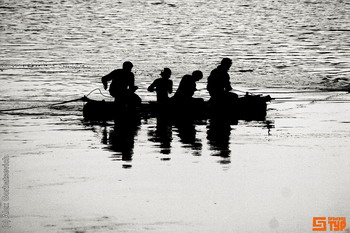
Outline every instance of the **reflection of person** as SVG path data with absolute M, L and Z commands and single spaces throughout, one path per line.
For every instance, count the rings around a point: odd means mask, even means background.
M 114 123 L 114 127 L 108 130 L 106 125 L 102 133 L 103 136 L 101 142 L 108 146 L 104 149 L 106 149 L 113 152 L 117 152 L 112 156 L 113 159 L 118 160 L 127 161 L 131 161 L 134 151 L 134 146 L 135 138 L 137 135 L 140 128 L 140 119 L 133 119 L 127 118 L 120 121 Z
M 196 137 L 197 132 L 196 127 L 196 125 L 190 120 L 182 120 L 176 122 L 175 125 L 178 131 L 178 135 L 180 139 L 180 142 L 183 143 L 183 147 L 188 148 L 186 147 L 190 147 L 194 156 L 201 156 L 202 147 L 202 143 L 201 140 Z
M 168 103 L 169 98 L 168 95 L 172 93 L 173 82 L 170 79 L 171 74 L 171 70 L 168 68 L 164 68 L 164 69 L 161 73 L 161 78 L 159 78 L 153 81 L 153 83 L 149 86 L 147 90 L 151 92 L 156 91 L 157 97 L 157 103 L 160 104 L 164 104 Z
M 230 82 L 230 77 L 228 73 L 228 71 L 230 68 L 232 64 L 232 60 L 228 58 L 223 58 L 220 65 L 211 72 L 209 77 L 208 78 L 207 89 L 210 95 L 213 99 L 229 97 L 227 98 L 237 98 L 237 95 L 233 93 L 229 93 L 232 89 Z
M 155 119 L 157 120 L 155 128 L 151 127 L 149 127 L 148 135 L 149 137 L 149 141 L 159 143 L 160 153 L 165 154 L 170 154 L 171 152 L 172 132 L 172 125 L 170 120 L 166 117 L 159 116 Z
M 105 76 L 103 76 L 101 80 L 106 90 L 108 87 L 108 82 L 111 81 L 109 89 L 111 96 L 115 97 L 115 102 L 122 104 L 127 104 L 135 101 L 140 102 L 139 98 L 134 92 L 138 89 L 135 85 L 135 80 L 133 72 L 131 72 L 133 65 L 130 61 L 125 61 L 123 65 L 122 69 L 117 69 L 113 71 Z
M 208 144 L 210 148 L 210 149 L 213 153 L 213 155 L 219 156 L 223 158 L 229 158 L 230 154 L 231 154 L 230 145 L 230 141 L 231 127 L 229 122 L 223 121 L 222 120 L 216 121 L 211 120 L 209 123 L 207 127 L 207 134 Z M 228 162 L 230 161 L 226 161 L 226 163 Z
M 196 82 L 203 78 L 203 74 L 201 71 L 197 70 L 193 72 L 192 75 L 184 75 L 180 82 L 179 86 L 174 96 L 175 99 L 182 100 L 186 101 L 191 99 L 197 89 L 196 88 Z

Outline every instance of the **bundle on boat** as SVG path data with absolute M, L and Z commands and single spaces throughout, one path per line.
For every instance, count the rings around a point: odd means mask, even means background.
M 204 101 L 201 99 L 192 98 L 191 100 L 183 101 L 176 101 L 175 99 L 171 99 L 167 104 L 158 104 L 154 101 L 136 103 L 128 105 L 121 105 L 113 101 L 95 100 L 85 97 L 82 99 L 86 102 L 83 108 L 83 116 L 85 120 L 94 121 L 102 121 L 115 120 L 121 117 L 133 117 L 137 116 L 152 117 L 164 116 L 170 119 L 189 120 L 203 120 L 207 119 L 230 120 L 265 120 L 267 109 L 267 103 L 271 100 L 271 96 L 251 95 L 247 94 L 247 95 L 231 100 L 226 101 L 211 99 L 208 101 Z

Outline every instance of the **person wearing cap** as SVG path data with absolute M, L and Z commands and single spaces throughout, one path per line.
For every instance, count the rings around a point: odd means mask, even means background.
M 118 69 L 114 70 L 110 73 L 102 77 L 101 81 L 102 81 L 105 91 L 108 87 L 108 82 L 111 81 L 109 89 L 109 93 L 115 98 L 115 102 L 124 105 L 126 105 L 133 101 L 140 102 L 140 98 L 134 93 L 138 87 L 135 86 L 135 82 L 134 73 L 132 72 L 133 64 L 129 61 L 125 61 L 123 64 L 122 69 Z
M 168 68 L 164 68 L 160 75 L 162 77 L 155 80 L 153 82 L 148 88 L 147 90 L 150 92 L 156 91 L 157 99 L 157 103 L 161 105 L 164 105 L 168 103 L 169 99 L 169 98 L 168 94 L 172 94 L 173 84 L 172 80 L 170 80 L 171 74 L 171 70 Z

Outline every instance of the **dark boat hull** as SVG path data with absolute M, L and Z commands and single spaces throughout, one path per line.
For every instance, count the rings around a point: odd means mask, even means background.
M 253 96 L 245 96 L 239 98 L 232 103 L 218 105 L 214 104 L 210 101 L 195 101 L 178 104 L 171 102 L 167 105 L 160 108 L 156 102 L 142 102 L 140 105 L 132 107 L 121 107 L 110 101 L 98 101 L 87 98 L 83 98 L 86 102 L 83 109 L 83 116 L 85 120 L 94 121 L 104 121 L 115 120 L 122 117 L 127 118 L 139 116 L 150 117 L 164 116 L 173 119 L 180 119 L 203 120 L 207 119 L 230 120 L 264 120 L 267 112 L 267 103 L 265 103 L 271 99 L 269 97 Z

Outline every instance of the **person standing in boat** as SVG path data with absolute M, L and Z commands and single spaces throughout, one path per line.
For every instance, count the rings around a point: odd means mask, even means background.
M 134 93 L 138 88 L 135 84 L 134 72 L 132 72 L 133 64 L 129 61 L 125 61 L 123 64 L 122 69 L 118 69 L 114 70 L 110 73 L 102 77 L 101 81 L 102 81 L 105 91 L 108 87 L 108 82 L 111 81 L 109 89 L 109 93 L 115 98 L 116 103 L 122 106 L 131 105 L 137 105 L 141 103 L 140 97 Z
M 156 91 L 157 97 L 157 104 L 164 106 L 169 103 L 169 98 L 168 94 L 171 94 L 173 89 L 173 83 L 171 79 L 170 81 L 171 74 L 171 70 L 168 68 L 164 68 L 160 75 L 161 75 L 161 78 L 159 78 L 153 81 L 153 83 L 149 86 L 147 90 L 150 92 L 152 92 Z
M 230 77 L 228 73 L 229 70 L 232 64 L 232 60 L 229 58 L 223 58 L 219 66 L 213 70 L 208 78 L 207 89 L 211 97 L 211 101 L 214 102 L 219 102 L 223 103 L 229 101 L 233 101 L 237 99 L 238 98 L 237 94 L 230 92 L 232 89 L 230 82 Z

